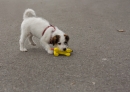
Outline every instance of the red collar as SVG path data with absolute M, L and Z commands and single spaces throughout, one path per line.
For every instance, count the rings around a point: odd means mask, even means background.
M 55 30 L 55 27 L 52 25 L 48 26 L 44 29 L 44 30 L 42 34 L 42 36 L 43 36 L 45 32 L 49 27 L 53 27 L 54 29 L 52 32 L 56 31 Z

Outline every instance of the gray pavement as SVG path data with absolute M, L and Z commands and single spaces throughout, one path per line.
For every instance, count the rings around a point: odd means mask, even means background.
M 29 0 L 0 0 L 0 92 L 130 92 L 130 0 Z M 65 32 L 70 36 L 70 41 L 69 46 L 74 50 L 73 54 L 69 57 L 62 56 L 56 57 L 52 55 L 48 55 L 45 51 L 41 46 L 38 39 L 34 39 L 38 46 L 35 47 L 31 46 L 27 43 L 28 52 L 20 52 L 19 47 L 20 25 L 22 21 L 23 11 L 28 8 L 31 8 L 35 10 L 38 16 L 43 17 L 48 20 L 51 24 L 55 25 Z M 122 29 L 126 32 L 118 32 L 118 30 Z

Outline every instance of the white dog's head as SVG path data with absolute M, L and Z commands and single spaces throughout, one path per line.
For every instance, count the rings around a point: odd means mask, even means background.
M 68 46 L 69 36 L 64 34 L 65 35 L 56 35 L 51 39 L 51 43 L 55 46 L 57 46 L 60 50 L 65 51 Z

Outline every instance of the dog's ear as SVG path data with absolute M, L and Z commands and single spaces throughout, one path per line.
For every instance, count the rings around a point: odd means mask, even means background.
M 51 39 L 51 43 L 54 45 L 58 43 L 60 38 L 60 37 L 61 36 L 57 35 L 52 38 Z
M 64 34 L 66 42 L 70 41 L 69 40 L 69 36 L 65 34 L 65 36 Z

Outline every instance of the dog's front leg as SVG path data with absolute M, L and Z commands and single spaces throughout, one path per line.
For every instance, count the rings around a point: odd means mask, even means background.
M 42 40 L 40 40 L 41 45 L 42 45 L 49 54 L 53 54 L 53 50 L 52 52 L 50 45 L 46 42 Z

